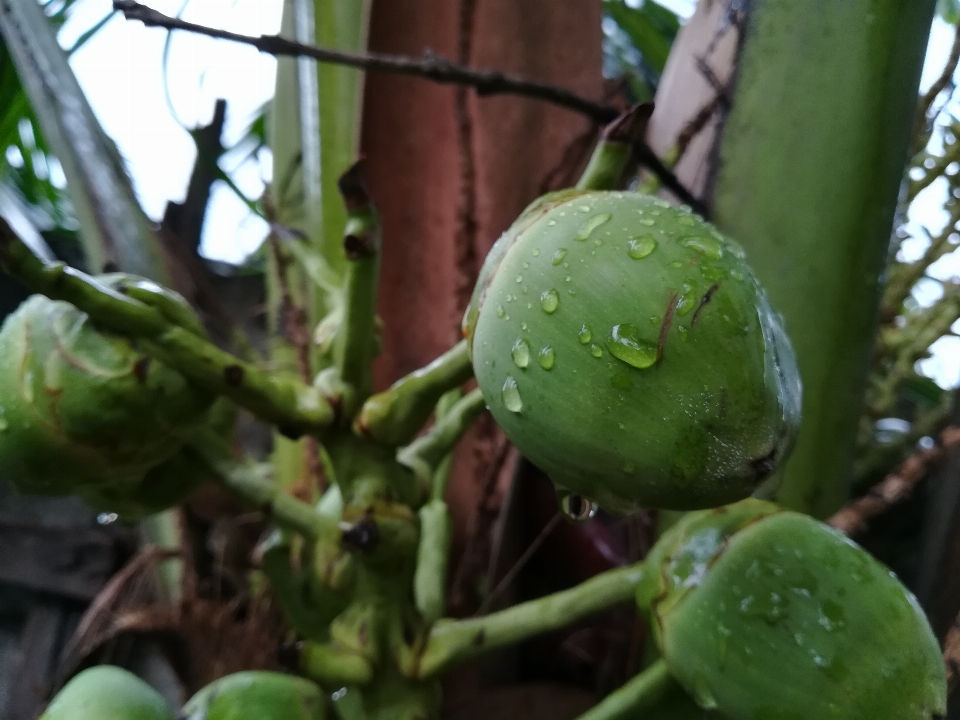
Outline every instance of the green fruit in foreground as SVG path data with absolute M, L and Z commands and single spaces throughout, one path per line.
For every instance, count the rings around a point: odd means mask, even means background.
M 96 329 L 88 316 L 69 304 L 33 295 L 6 319 L 0 331 L 0 474 L 23 492 L 35 494 L 123 494 L 140 483 L 146 472 L 175 454 L 190 431 L 204 421 L 213 398 L 187 381 L 182 375 L 144 354 L 131 339 Z M 183 298 L 137 278 L 115 275 L 100 280 L 153 303 L 164 313 L 196 332 L 202 332 Z
M 695 215 L 642 193 L 573 191 L 550 194 L 531 205 L 499 240 L 487 257 L 464 321 L 478 383 L 498 424 L 523 454 L 549 474 L 560 491 L 580 494 L 612 510 L 626 511 L 641 506 L 681 509 L 712 507 L 747 497 L 769 476 L 787 452 L 799 421 L 800 385 L 793 353 L 779 320 L 743 258 L 742 249 Z
M 326 716 L 326 705 L 318 687 L 305 679 L 270 671 L 245 671 L 226 676 L 203 688 L 186 703 L 181 715 L 184 720 L 323 720 Z
M 175 720 L 174 714 L 161 695 L 134 674 L 115 666 L 101 665 L 84 670 L 69 681 L 53 700 L 39 720 Z
M 672 674 L 703 707 L 717 709 L 730 720 L 930 720 L 944 715 L 946 707 L 945 668 L 937 642 L 917 602 L 888 569 L 842 534 L 805 515 L 786 511 L 770 503 L 749 499 L 734 505 L 689 515 L 662 537 L 646 561 L 651 571 L 638 590 L 638 605 L 649 609 L 654 635 Z

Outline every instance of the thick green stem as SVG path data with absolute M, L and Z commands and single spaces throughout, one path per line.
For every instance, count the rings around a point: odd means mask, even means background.
M 534 635 L 566 626 L 592 614 L 622 603 L 633 601 L 637 587 L 645 574 L 642 563 L 601 574 L 571 589 L 513 607 L 487 616 L 458 621 L 442 621 L 433 628 L 418 666 L 406 669 L 423 678 L 434 676 L 489 650 L 517 642 Z
M 370 363 L 375 320 L 381 244 L 379 220 L 362 179 L 359 162 L 349 169 L 340 179 L 339 186 L 347 211 L 347 218 L 344 234 L 344 250 L 348 261 L 344 284 L 344 305 L 342 322 L 336 339 L 334 358 L 341 380 L 349 386 L 355 394 L 365 398 L 372 385 Z M 352 409 L 348 408 L 345 412 L 349 418 Z
M 360 654 L 328 644 L 306 641 L 300 644 L 300 654 L 298 664 L 299 673 L 319 684 L 329 687 L 340 687 L 346 685 L 362 685 L 368 683 L 373 675 L 373 669 L 369 660 Z
M 433 499 L 418 510 L 420 525 L 420 536 L 414 580 L 414 596 L 417 609 L 428 623 L 436 622 L 444 613 L 447 582 L 448 560 L 452 536 L 452 524 L 446 503 L 441 499 Z
M 576 185 L 579 190 L 612 190 L 620 187 L 623 173 L 632 156 L 633 144 L 642 137 L 653 108 L 652 104 L 635 105 L 635 107 L 609 124 L 605 129 L 583 174 Z
M 576 720 L 631 720 L 645 717 L 641 712 L 655 707 L 665 698 L 680 690 L 679 685 L 670 674 L 666 664 L 663 660 L 658 660 L 644 671 L 630 680 L 620 688 L 609 695 L 605 699 L 585 713 Z
M 277 487 L 264 476 L 263 465 L 239 462 L 230 457 L 217 442 L 209 438 L 190 444 L 191 449 L 198 454 L 215 475 L 220 483 L 239 496 L 265 513 L 279 526 L 301 534 L 312 541 L 337 530 L 337 521 L 331 517 L 320 515 L 309 505 L 300 501 Z
M 147 352 L 201 386 L 228 397 L 265 420 L 276 424 L 289 436 L 308 433 L 320 435 L 333 423 L 334 415 L 331 406 L 318 390 L 290 377 L 271 375 L 221 350 L 192 332 L 169 321 L 160 311 L 106 287 L 92 277 L 60 263 L 46 263 L 34 254 L 15 234 L 5 221 L 0 220 L 0 264 L 6 272 L 24 282 L 30 290 L 71 303 L 87 314 L 99 325 L 112 331 L 136 337 Z
M 432 412 L 440 397 L 446 392 L 460 386 L 473 376 L 473 372 L 466 341 L 462 341 L 430 364 L 401 379 L 387 390 L 369 398 L 364 405 L 355 423 L 355 430 L 360 434 L 367 435 L 382 443 L 398 447 L 407 443 L 416 435 Z
M 445 415 L 436 422 L 428 432 L 397 453 L 398 461 L 412 470 L 422 486 L 429 490 L 431 497 L 443 498 L 445 488 L 435 488 L 436 470 L 480 415 L 486 408 L 486 403 L 479 389 L 475 389 L 455 403 Z

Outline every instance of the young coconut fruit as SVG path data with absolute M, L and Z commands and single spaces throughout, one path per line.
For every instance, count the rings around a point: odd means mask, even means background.
M 786 511 L 771 503 L 749 498 L 735 505 L 689 514 L 661 538 L 646 561 L 650 571 L 638 588 L 638 604 L 649 612 L 655 639 L 672 674 L 703 708 L 719 710 L 728 720 L 824 720 L 930 720 L 944 716 L 946 705 L 945 666 L 936 640 L 917 601 L 889 570 L 845 536 L 806 515 Z
M 495 419 L 518 449 L 552 478 L 560 493 L 576 493 L 617 512 L 642 506 L 683 510 L 711 507 L 748 497 L 772 473 L 789 448 L 799 420 L 801 391 L 793 353 L 779 319 L 745 261 L 741 248 L 691 212 L 640 193 L 569 190 L 547 195 L 532 204 L 495 244 L 484 264 L 464 321 L 477 380 Z
M 86 669 L 70 680 L 51 702 L 39 720 L 175 720 L 175 715 L 159 693 L 134 674 L 116 666 L 102 665 Z
M 243 671 L 226 676 L 204 687 L 187 702 L 181 713 L 182 720 L 324 720 L 327 714 L 324 699 L 316 685 L 302 678 L 269 671 Z
M 0 331 L 0 476 L 9 479 L 20 491 L 31 494 L 79 494 L 99 492 L 109 496 L 126 493 L 137 486 L 148 471 L 176 453 L 187 434 L 205 420 L 214 397 L 188 382 L 183 376 L 142 352 L 133 340 L 96 328 L 87 315 L 69 304 L 34 295 L 7 317 Z M 99 278 L 107 285 L 157 307 L 172 320 L 199 334 L 203 329 L 182 297 L 142 279 L 121 274 Z

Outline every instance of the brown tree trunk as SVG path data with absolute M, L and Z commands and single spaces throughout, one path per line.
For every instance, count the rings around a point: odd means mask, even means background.
M 367 161 L 367 177 L 383 219 L 384 252 L 379 312 L 385 323 L 384 351 L 374 370 L 380 388 L 434 358 L 460 338 L 459 324 L 480 264 L 494 241 L 528 203 L 545 190 L 566 183 L 590 145 L 590 123 L 579 115 L 537 101 L 509 96 L 478 98 L 472 92 L 410 78 L 371 74 L 365 87 L 362 149 Z M 418 55 L 426 49 L 474 66 L 495 68 L 562 85 L 596 99 L 602 93 L 600 3 L 595 0 L 390 0 L 374 0 L 370 30 L 370 50 Z M 448 496 L 456 530 L 453 568 L 469 533 L 476 525 L 483 481 L 499 440 L 492 422 L 481 422 L 459 451 Z

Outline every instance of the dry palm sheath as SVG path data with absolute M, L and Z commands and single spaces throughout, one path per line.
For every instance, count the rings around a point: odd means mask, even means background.
M 270 515 L 278 529 L 261 547 L 262 566 L 301 640 L 295 660 L 297 675 L 242 673 L 221 679 L 186 703 L 182 718 L 428 720 L 439 713 L 439 675 L 485 651 L 567 624 L 618 603 L 634 600 L 650 621 L 662 657 L 583 716 L 591 720 L 655 717 L 690 700 L 731 720 L 929 720 L 945 714 L 945 672 L 937 644 L 921 611 L 904 587 L 866 552 L 819 522 L 749 496 L 770 492 L 776 468 L 788 452 L 799 420 L 800 385 L 789 340 L 738 246 L 691 212 L 639 193 L 612 191 L 629 156 L 629 146 L 616 122 L 601 141 L 578 187 L 539 198 L 507 231 L 488 256 L 464 321 L 465 342 L 380 394 L 370 392 L 380 240 L 377 216 L 355 169 L 345 177 L 347 274 L 328 368 L 311 385 L 243 362 L 211 345 L 182 298 L 130 275 L 91 276 L 37 258 L 5 225 L 0 228 L 0 263 L 38 294 L 7 319 L 0 334 L 0 472 L 26 493 L 79 494 L 95 506 L 135 518 L 175 505 L 199 483 L 211 477 Z M 478 618 L 443 619 L 450 527 L 444 498 L 446 474 L 435 471 L 486 406 L 517 448 L 550 474 L 570 513 L 584 516 L 595 503 L 617 512 L 643 507 L 695 510 L 662 537 L 645 562 L 599 575 L 573 589 Z M 291 436 L 313 435 L 325 446 L 333 473 L 331 489 L 315 508 L 276 489 L 263 467 L 230 455 L 230 400 Z M 118 668 L 98 667 L 75 676 L 47 708 L 47 720 L 170 720 L 176 715 L 142 682 Z M 480 387 L 448 406 L 426 433 L 418 435 L 441 399 L 475 375 Z

